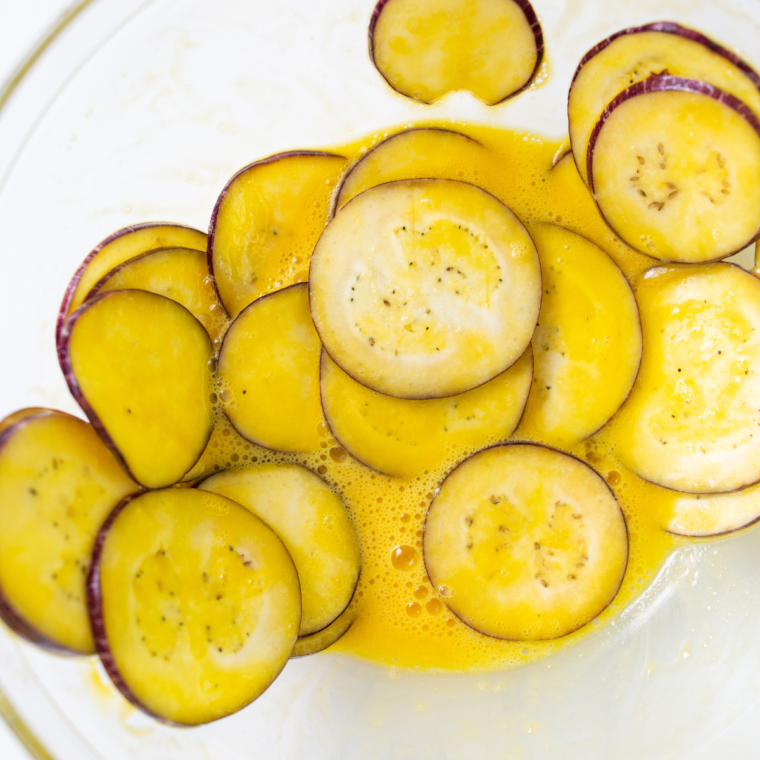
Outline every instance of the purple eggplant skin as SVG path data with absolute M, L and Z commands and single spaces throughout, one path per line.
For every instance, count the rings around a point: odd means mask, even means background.
M 324 418 L 331 434 L 340 445 L 343 448 L 348 452 L 351 457 L 368 469 L 379 474 L 391 477 L 395 477 L 394 473 L 387 473 L 380 470 L 359 457 L 340 437 L 331 423 L 330 417 L 325 409 L 323 392 L 322 391 L 322 377 L 324 370 L 326 359 L 331 358 L 323 346 L 320 358 L 320 397 L 322 401 L 322 406 Z M 512 435 L 519 427 L 524 417 L 527 406 L 529 396 L 529 392 L 525 398 L 520 417 L 511 434 Z M 534 364 L 532 344 L 529 344 L 525 351 L 531 351 L 531 363 L 533 368 Z
M 227 194 L 238 179 L 248 171 L 258 166 L 275 162 L 279 160 L 294 157 L 306 157 L 323 156 L 327 157 L 345 159 L 343 155 L 324 151 L 303 149 L 277 153 L 248 164 L 235 173 L 224 186 L 213 208 L 209 226 L 207 252 L 207 266 L 210 279 L 213 284 L 218 300 L 228 312 L 227 306 L 223 304 L 218 288 L 214 271 L 213 256 L 215 237 L 219 213 L 223 202 Z
M 760 120 L 746 104 L 736 97 L 706 82 L 668 75 L 653 75 L 648 78 L 632 85 L 616 96 L 607 106 L 595 125 L 590 138 L 587 154 L 587 169 L 589 181 L 589 188 L 595 201 L 593 170 L 594 151 L 599 135 L 607 120 L 618 106 L 634 97 L 655 92 L 687 92 L 708 96 L 730 107 L 746 120 L 760 138 Z M 754 235 L 735 250 L 700 263 L 705 263 L 724 259 L 741 251 L 760 237 L 760 228 Z M 617 237 L 621 236 L 604 216 L 597 203 L 600 214 L 609 228 Z M 682 263 L 684 262 L 665 262 L 663 263 Z
M 545 43 L 541 26 L 532 4 L 527 0 L 504 0 L 516 4 L 522 11 L 529 24 L 535 40 L 537 55 L 535 66 L 528 79 L 523 86 L 496 103 L 490 105 L 499 105 L 516 96 L 528 88 L 534 79 L 543 61 L 545 53 Z M 397 92 L 393 86 L 388 80 L 377 65 L 374 52 L 374 35 L 376 26 L 382 12 L 393 0 L 379 0 L 372 13 L 368 29 L 368 43 L 370 60 L 374 66 L 389 86 Z M 425 101 L 417 101 L 426 104 Z
M 219 350 L 217 365 L 221 360 L 225 347 L 225 342 L 231 331 L 235 321 L 243 316 L 243 314 L 264 299 L 277 295 L 288 289 L 295 288 L 304 288 L 308 287 L 306 282 L 300 282 L 292 284 L 280 289 L 260 296 L 243 309 L 240 312 L 230 325 L 226 332 Z M 248 437 L 239 430 L 232 419 L 227 415 L 226 411 L 222 410 L 228 422 L 241 438 L 261 447 L 268 450 L 274 451 L 278 451 L 260 440 Z M 282 451 L 281 453 L 294 453 L 292 452 Z M 212 473 L 209 477 L 217 473 Z
M 423 565 L 432 585 L 436 588 L 437 584 L 430 572 L 425 550 L 426 545 L 425 538 L 428 519 L 435 505 L 436 499 L 446 481 L 456 470 L 467 462 L 473 457 L 487 450 L 496 449 L 517 445 L 549 449 L 575 459 L 593 470 L 605 484 L 619 508 L 626 534 L 626 562 L 618 586 L 605 607 L 597 612 L 597 616 L 612 603 L 621 588 L 627 571 L 630 552 L 630 533 L 625 515 L 614 492 L 604 477 L 587 462 L 567 451 L 554 447 L 536 443 L 528 440 L 524 441 L 515 440 L 507 443 L 488 446 L 476 452 L 457 464 L 444 478 L 440 485 L 436 489 L 427 511 L 423 527 L 422 546 Z M 501 640 L 507 640 L 481 630 L 470 620 L 463 617 L 443 600 L 446 606 L 453 615 L 471 629 L 483 635 Z M 564 638 L 571 635 L 591 622 L 587 621 L 559 637 L 553 638 Z M 534 639 L 535 641 L 554 640 L 549 638 L 546 639 Z
M 91 298 L 86 299 L 82 305 L 72 313 L 63 326 L 57 348 L 59 364 L 71 394 L 86 416 L 91 425 L 128 475 L 139 485 L 143 486 L 131 470 L 122 453 L 110 435 L 106 427 L 87 399 L 78 382 L 71 363 L 70 354 L 70 341 L 72 331 L 78 319 L 91 307 L 102 300 L 119 293 L 131 292 L 126 289 L 122 291 L 110 291 L 96 295 Z M 203 454 L 213 431 L 213 425 L 194 463 L 187 471 L 191 470 Z M 185 307 L 160 295 L 151 293 L 155 297 L 171 301 L 174 305 L 184 309 L 195 318 Z M 136 291 L 132 288 L 132 292 L 146 293 L 148 291 Z
M 621 36 L 650 32 L 657 32 L 676 35 L 690 40 L 704 46 L 710 51 L 724 58 L 737 67 L 755 84 L 756 88 L 760 91 L 760 74 L 745 61 L 737 55 L 699 32 L 695 30 L 670 21 L 662 21 L 635 27 L 630 27 L 617 32 L 592 47 L 582 58 L 573 76 L 568 93 L 568 118 L 569 116 L 569 96 L 582 68 L 593 58 Z
M 82 263 L 78 268 L 67 286 L 56 318 L 55 337 L 57 348 L 60 343 L 63 326 L 67 318 L 70 305 L 75 291 L 86 268 L 105 246 L 125 235 L 143 229 L 160 226 L 167 226 L 178 227 L 198 232 L 195 228 L 180 224 L 168 222 L 146 222 L 127 226 L 116 231 L 103 240 L 87 255 Z
M 91 653 L 78 651 L 65 646 L 48 637 L 35 628 L 17 612 L 0 585 L 0 618 L 12 631 L 26 640 L 52 653 L 67 656 L 86 656 Z M 0 433 L 0 451 L 21 428 L 33 421 L 54 414 L 63 415 L 69 417 L 68 413 L 51 410 L 28 415 Z

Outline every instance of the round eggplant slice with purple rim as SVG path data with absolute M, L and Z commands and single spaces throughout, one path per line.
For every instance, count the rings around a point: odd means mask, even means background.
M 179 224 L 156 222 L 128 226 L 115 232 L 100 243 L 85 259 L 72 278 L 66 289 L 56 322 L 56 345 L 59 345 L 64 322 L 85 300 L 94 286 L 109 272 L 126 261 L 156 249 L 170 247 L 183 247 L 206 252 L 207 234 Z
M 335 198 L 335 211 L 339 209 L 357 195 L 370 188 L 387 182 L 405 179 L 445 179 L 465 181 L 480 187 L 476 167 L 482 162 L 485 149 L 480 142 L 462 133 L 438 127 L 411 128 L 390 136 L 374 146 L 352 166 L 343 179 Z
M 626 399 L 633 385 L 641 359 L 642 345 L 640 320 L 633 292 L 623 273 L 609 256 L 589 240 L 569 230 L 551 225 L 531 225 L 530 231 L 541 260 L 544 293 L 537 327 L 532 340 L 535 362 L 532 387 L 517 435 L 559 446 L 569 446 L 593 434 L 609 420 Z
M 300 637 L 296 643 L 291 657 L 298 658 L 313 655 L 325 650 L 334 644 L 346 634 L 353 624 L 358 614 L 358 607 L 355 597 L 341 615 L 328 626 L 322 630 L 312 634 Z
M 334 362 L 359 383 L 382 394 L 411 399 L 440 398 L 455 395 L 479 386 L 507 369 L 525 352 L 536 324 L 541 302 L 541 272 L 536 249 L 526 229 L 508 207 L 483 190 L 463 182 L 424 179 L 391 182 L 366 190 L 344 206 L 328 225 L 313 252 L 309 283 L 311 314 L 322 343 Z
M 323 422 L 319 386 L 319 366 L 321 345 L 310 316 L 307 284 L 300 283 L 257 299 L 239 314 L 226 333 L 219 356 L 217 374 L 221 384 L 220 397 L 224 413 L 241 436 L 257 444 L 274 450 L 296 452 L 318 450 L 320 443 L 319 427 Z
M 112 513 L 97 536 L 88 583 L 88 605 L 98 654 L 116 687 L 135 706 L 159 720 L 174 725 L 196 725 L 210 722 L 240 710 L 263 693 L 282 670 L 293 650 L 298 634 L 301 610 L 298 574 L 289 553 L 275 533 L 249 510 L 222 496 L 189 488 L 154 491 L 125 499 Z
M 674 265 L 651 268 L 635 285 L 642 322 L 644 350 L 640 370 L 632 392 L 611 424 L 617 450 L 625 465 L 641 477 L 666 488 L 689 493 L 718 493 L 736 490 L 760 481 L 760 412 L 757 401 L 760 396 L 760 280 L 733 264 L 720 263 L 695 266 Z
M 577 68 L 569 91 L 568 106 L 569 130 L 575 162 L 584 181 L 588 182 L 587 165 L 587 150 L 593 127 L 609 103 L 624 89 L 653 75 L 665 74 L 708 82 L 745 102 L 756 114 L 760 114 L 760 77 L 745 61 L 695 30 L 670 22 L 657 22 L 619 31 L 596 45 L 584 56 Z
M 141 489 L 130 479 L 90 425 L 79 419 L 59 411 L 39 409 L 13 414 L 2 423 L 10 422 L 0 435 L 0 616 L 12 630 L 32 642 L 52 651 L 65 654 L 92 654 L 95 650 L 85 601 L 85 581 L 97 532 L 112 509 L 126 495 Z
M 102 294 L 86 302 L 67 320 L 62 333 L 59 357 L 69 389 L 101 437 L 138 483 L 150 488 L 159 488 L 178 483 L 200 458 L 213 429 L 213 413 L 210 363 L 213 357 L 213 347 L 207 331 L 188 310 L 171 299 L 142 290 L 122 290 Z
M 425 566 L 439 598 L 464 622 L 485 635 L 510 640 L 545 640 L 564 636 L 587 624 L 607 607 L 617 593 L 627 567 L 628 539 L 625 518 L 612 492 L 600 475 L 578 459 L 552 449 L 535 445 L 509 444 L 486 449 L 464 461 L 446 477 L 428 511 L 423 538 Z
M 655 76 L 627 88 L 608 105 L 595 127 L 589 142 L 588 169 L 591 189 L 602 216 L 614 232 L 635 249 L 665 261 L 697 263 L 722 259 L 743 249 L 760 236 L 760 121 L 743 102 L 707 83 L 670 76 Z
M 302 614 L 299 637 L 309 636 L 330 626 L 347 608 L 357 587 L 361 564 L 361 556 L 354 526 L 342 499 L 317 475 L 299 464 L 268 463 L 232 469 L 212 476 L 203 482 L 198 488 L 224 496 L 246 507 L 274 530 L 284 543 L 295 563 L 301 584 Z
M 433 103 L 450 91 L 466 90 L 489 105 L 495 105 L 519 93 L 529 85 L 538 71 L 544 52 L 543 32 L 529 0 L 439 0 L 434 3 L 420 3 L 416 0 L 380 0 L 374 9 L 369 28 L 369 50 L 371 60 L 388 84 L 399 93 L 424 103 Z
M 91 290 L 88 299 L 100 293 L 129 289 L 145 290 L 172 299 L 190 311 L 206 329 L 212 339 L 218 341 L 229 323 L 229 318 L 219 300 L 211 278 L 208 274 L 206 255 L 203 251 L 186 248 L 166 248 L 147 252 L 117 266 L 102 278 Z
M 220 195 L 212 214 L 209 236 L 208 264 L 223 303 L 231 317 L 235 317 L 247 306 L 261 296 L 307 279 L 311 252 L 329 217 L 332 197 L 338 182 L 348 162 L 343 156 L 319 151 L 292 151 L 271 156 L 244 167 L 231 178 Z

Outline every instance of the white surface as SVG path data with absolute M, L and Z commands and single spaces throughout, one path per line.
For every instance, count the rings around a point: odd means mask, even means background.
M 564 100 L 573 61 L 605 34 L 629 24 L 673 14 L 742 47 L 759 65 L 758 30 L 741 15 L 756 0 L 620 0 L 537 0 L 550 42 L 550 59 L 557 68 L 547 85 L 488 113 L 466 98 L 455 97 L 425 110 L 391 94 L 367 64 L 365 32 L 371 0 L 153 0 L 100 0 L 60 45 L 62 84 L 51 93 L 43 113 L 13 167 L 0 209 L 6 235 L 4 292 L 0 300 L 0 324 L 18 324 L 17 314 L 27 314 L 20 328 L 3 331 L 3 352 L 16 358 L 17 371 L 3 376 L 0 415 L 23 404 L 50 404 L 74 410 L 52 356 L 52 320 L 62 287 L 85 252 L 101 237 L 124 223 L 169 217 L 204 227 L 215 197 L 227 177 L 246 162 L 280 149 L 326 145 L 368 132 L 425 118 L 450 116 L 537 127 L 556 136 L 564 130 Z M 711 546 L 697 545 L 679 553 L 651 587 L 612 624 L 578 646 L 524 669 L 478 677 L 429 677 L 386 670 L 330 655 L 293 663 L 256 706 L 218 724 L 190 732 L 162 728 L 126 707 L 89 662 L 59 659 L 2 635 L 1 677 L 61 758 L 206 758 L 288 760 L 297 757 L 442 759 L 580 757 L 586 760 L 737 760 L 756 757 L 760 658 L 756 632 L 760 625 L 760 532 L 756 531 Z M 29 0 L 4 13 L 0 49 L 10 63 L 37 33 L 31 28 L 59 3 Z M 55 740 L 65 717 L 70 733 L 88 734 L 80 752 Z M 131 13 L 113 34 L 101 33 L 105 14 Z M 721 7 L 715 19 L 700 17 L 700 9 Z
M 69 5 L 72 0 L 26 0 L 19 2 L 5 0 L 0 11 L 0 86 L 10 76 L 21 60 L 46 30 Z M 29 755 L 0 717 L 0 760 L 29 760 Z

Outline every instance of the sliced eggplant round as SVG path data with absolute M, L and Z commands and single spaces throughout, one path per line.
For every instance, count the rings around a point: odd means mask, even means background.
M 485 449 L 464 462 L 446 477 L 429 509 L 424 529 L 423 546 L 426 569 L 440 599 L 465 623 L 488 636 L 513 640 L 543 640 L 564 636 L 587 624 L 607 607 L 620 587 L 627 566 L 628 540 L 624 516 L 611 490 L 597 473 L 581 461 L 555 450 L 535 445 L 512 444 Z
M 642 480 L 632 473 L 625 473 L 623 477 L 634 478 L 633 482 L 637 501 L 645 505 L 648 514 L 654 516 L 659 526 L 670 534 L 690 538 L 708 538 L 730 534 L 748 527 L 760 520 L 760 485 L 756 484 L 731 492 L 711 494 L 691 494 L 668 489 Z
M 391 182 L 366 190 L 343 207 L 326 228 L 313 253 L 309 283 L 311 313 L 320 338 L 331 359 L 359 383 L 386 395 L 415 399 L 449 397 L 481 385 L 509 367 L 525 352 L 535 327 L 541 300 L 541 271 L 535 247 L 525 227 L 507 207 L 485 191 L 463 182 L 427 179 Z
M 211 476 L 200 485 L 201 489 L 227 497 L 249 509 L 274 530 L 286 546 L 297 568 L 301 587 L 302 613 L 299 637 L 309 636 L 330 626 L 343 612 L 351 600 L 358 581 L 361 563 L 360 551 L 353 523 L 343 502 L 318 475 L 299 465 L 270 463 L 233 469 Z
M 319 360 L 321 345 L 310 316 L 307 284 L 297 284 L 259 299 L 245 309 L 235 320 L 226 334 L 219 355 L 217 373 L 222 385 L 220 396 L 224 412 L 243 438 L 268 448 L 283 451 L 309 451 L 318 449 L 320 442 L 319 427 L 323 421 L 319 392 Z
M 224 413 L 215 415 L 214 426 L 207 444 L 201 456 L 190 471 L 182 479 L 181 483 L 195 483 L 227 467 L 233 466 L 235 461 L 239 461 L 240 452 L 251 448 L 251 444 L 239 434 Z M 231 459 L 237 453 L 238 460 Z
M 109 513 L 124 496 L 140 490 L 138 485 L 129 477 L 89 424 L 62 412 L 43 410 L 27 410 L 26 416 L 10 415 L 17 418 L 0 433 L 0 615 L 9 627 L 32 642 L 56 652 L 68 654 L 92 654 L 95 648 L 86 607 L 85 583 L 96 535 Z
M 195 229 L 177 224 L 156 222 L 128 226 L 115 232 L 100 243 L 85 259 L 78 269 L 67 287 L 57 318 L 56 329 L 56 344 L 58 345 L 65 320 L 82 304 L 94 286 L 110 271 L 124 262 L 155 249 L 170 247 L 183 247 L 206 252 L 207 235 Z
M 132 704 L 163 722 L 179 725 L 198 725 L 232 714 L 256 699 L 274 681 L 293 651 L 300 622 L 300 594 L 297 571 L 285 547 L 273 531 L 247 509 L 217 494 L 187 488 L 160 490 L 125 499 L 110 516 L 98 535 L 88 582 L 88 605 L 98 653 L 113 683 Z
M 44 407 L 28 407 L 16 411 L 8 415 L 0 421 L 0 433 L 4 432 L 7 429 L 24 419 L 33 415 L 44 414 L 54 411 Z
M 212 214 L 209 237 L 209 265 L 224 305 L 233 318 L 260 296 L 307 279 L 311 252 L 328 219 L 331 198 L 347 162 L 342 156 L 316 151 L 295 151 L 275 155 L 249 165 L 234 175 L 222 191 Z
M 354 600 L 340 616 L 324 629 L 312 634 L 299 637 L 294 648 L 292 658 L 308 656 L 316 654 L 329 648 L 344 636 L 351 627 L 357 616 L 358 609 Z
M 590 137 L 588 159 L 590 186 L 603 217 L 615 233 L 635 249 L 665 261 L 696 263 L 720 259 L 742 250 L 760 235 L 760 120 L 737 98 L 708 84 L 670 76 L 655 76 L 627 88 L 608 105 Z
M 756 523 L 760 518 L 760 485 L 755 485 L 735 492 L 719 494 L 673 494 L 671 519 L 666 523 L 666 529 L 673 534 L 694 538 L 711 537 L 732 533 Z
M 121 290 L 102 294 L 84 303 L 67 321 L 61 336 L 60 359 L 69 388 L 99 434 L 137 481 L 148 488 L 159 488 L 179 482 L 201 456 L 213 428 L 210 365 L 214 351 L 208 333 L 189 311 L 171 299 L 142 290 Z
M 396 180 L 430 178 L 466 181 L 479 186 L 476 167 L 482 162 L 486 148 L 474 138 L 452 130 L 434 127 L 409 129 L 390 136 L 376 145 L 357 161 L 342 180 L 334 203 L 337 210 L 361 192 L 377 185 Z
M 145 290 L 170 298 L 188 309 L 205 328 L 213 339 L 217 339 L 224 331 L 229 319 L 217 296 L 212 279 L 208 273 L 206 256 L 204 252 L 187 248 L 167 248 L 148 252 L 133 258 L 111 270 L 90 291 L 89 298 L 101 293 L 127 289 Z
M 416 0 L 380 0 L 374 10 L 369 28 L 370 56 L 377 69 L 395 91 L 424 103 L 433 103 L 450 91 L 466 90 L 489 105 L 497 104 L 525 89 L 538 72 L 544 50 L 542 29 L 529 0 L 438 0 L 434 3 L 420 3 Z
M 345 449 L 358 460 L 379 471 L 393 476 L 410 476 L 509 437 L 515 429 L 523 413 L 533 377 L 533 354 L 529 347 L 522 357 L 507 370 L 475 389 L 449 398 L 421 400 L 412 400 L 390 397 L 369 389 L 355 381 L 334 363 L 326 352 L 322 352 L 320 381 L 322 403 L 326 420 L 333 434 Z
M 588 182 L 587 165 L 587 151 L 594 126 L 610 102 L 626 88 L 651 76 L 665 74 L 707 82 L 745 102 L 756 114 L 760 114 L 760 77 L 745 61 L 695 30 L 670 22 L 658 22 L 619 31 L 596 45 L 583 57 L 575 73 L 570 89 L 568 103 L 569 130 L 575 162 L 584 181 Z
M 591 435 L 608 421 L 624 401 L 632 388 L 641 359 L 642 343 L 640 320 L 634 295 L 623 273 L 606 253 L 585 238 L 565 229 L 549 225 L 535 225 L 529 230 L 538 250 L 542 267 L 543 295 L 540 315 L 532 343 L 535 363 L 532 387 L 520 428 L 520 434 L 559 446 L 567 446 Z
M 637 283 L 636 292 L 642 319 L 644 352 L 638 377 L 631 394 L 614 421 L 616 448 L 626 465 L 643 478 L 666 488 L 693 493 L 716 493 L 738 489 L 760 480 L 760 412 L 757 401 L 760 396 L 760 280 L 735 265 L 721 263 L 696 266 L 675 266 L 651 268 Z

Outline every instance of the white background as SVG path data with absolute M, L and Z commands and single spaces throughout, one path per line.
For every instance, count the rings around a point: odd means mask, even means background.
M 13 72 L 28 52 L 63 12 L 72 4 L 72 0 L 24 0 L 18 3 L 11 0 L 0 0 L 0 83 L 4 83 Z M 1 718 L 0 721 L 0 760 L 29 760 L 29 756 Z

